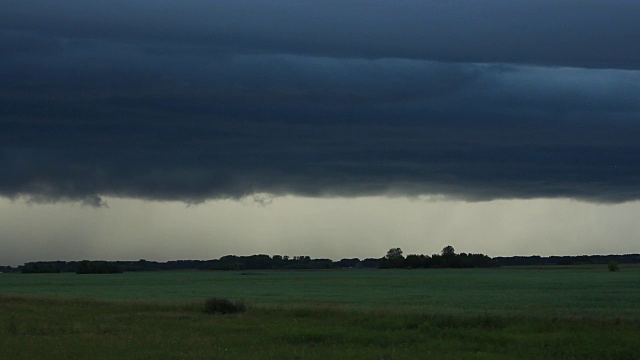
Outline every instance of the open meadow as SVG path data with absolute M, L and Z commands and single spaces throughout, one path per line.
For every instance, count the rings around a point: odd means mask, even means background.
M 417 358 L 452 359 L 638 359 L 640 352 L 640 268 L 622 267 L 621 271 L 611 272 L 602 266 L 591 268 L 562 268 L 534 269 L 514 268 L 488 269 L 273 271 L 220 272 L 216 271 L 147 272 L 106 275 L 44 274 L 0 274 L 0 359 L 293 359 L 413 359 Z M 212 296 L 244 301 L 246 312 L 227 315 L 213 315 L 202 312 L 204 300 Z

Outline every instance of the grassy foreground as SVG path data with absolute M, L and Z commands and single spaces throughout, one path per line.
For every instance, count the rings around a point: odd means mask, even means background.
M 210 272 L 147 273 L 97 276 L 66 274 L 38 275 L 0 274 L 0 320 L 0 359 L 346 359 L 637 359 L 640 352 L 640 269 L 625 269 L 615 274 L 601 269 L 536 270 L 479 270 L 264 272 L 260 273 Z M 248 306 L 247 312 L 233 315 L 210 315 L 202 312 L 202 300 L 211 296 L 243 298 Z

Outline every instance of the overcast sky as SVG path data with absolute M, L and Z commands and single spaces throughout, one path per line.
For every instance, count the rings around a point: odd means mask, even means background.
M 640 2 L 633 0 L 535 0 L 369 1 L 157 0 L 64 1 L 3 0 L 0 6 L 0 237 L 0 265 L 36 260 L 217 258 L 227 254 L 275 253 L 330 258 L 382 256 L 390 246 L 402 246 L 406 252 L 433 253 L 450 243 L 461 251 L 503 255 L 609 253 L 638 252 L 640 161 Z

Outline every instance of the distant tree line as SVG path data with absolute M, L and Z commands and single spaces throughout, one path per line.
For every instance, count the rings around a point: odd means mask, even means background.
M 362 260 L 355 258 L 336 261 L 328 259 L 313 259 L 308 256 L 293 256 L 293 257 L 277 255 L 272 256 L 261 254 L 259 255 L 243 256 L 229 255 L 213 260 L 181 260 L 162 262 L 150 261 L 143 259 L 136 261 L 50 261 L 28 262 L 17 269 L 23 273 L 46 273 L 75 272 L 79 274 L 102 273 L 110 273 L 144 271 L 191 270 L 256 270 L 279 269 L 323 269 L 346 268 L 379 268 L 382 259 L 370 258 Z
M 23 273 L 50 273 L 71 272 L 75 272 L 78 274 L 106 274 L 121 273 L 124 271 L 124 267 L 120 263 L 122 262 L 98 261 L 94 261 L 84 260 L 79 262 L 74 261 L 68 262 L 64 261 L 40 262 L 30 262 L 21 267 L 20 270 Z
M 76 274 L 108 274 L 121 273 L 124 271 L 123 267 L 114 262 L 102 261 L 94 261 L 84 260 L 79 263 L 76 269 Z
M 499 265 L 488 256 L 483 254 L 470 254 L 464 253 L 456 254 L 455 249 L 451 246 L 447 246 L 441 250 L 441 254 L 423 255 L 412 254 L 407 256 L 403 256 L 403 251 L 399 248 L 393 248 L 388 251 L 385 257 L 381 258 L 380 268 L 466 268 L 489 267 L 495 267 Z
M 66 262 L 59 261 L 53 262 L 47 262 L 42 261 L 38 262 L 33 262 L 25 263 L 21 268 L 21 273 L 57 273 L 65 271 L 66 267 Z
M 214 260 L 179 260 L 163 262 L 149 261 L 142 259 L 135 261 L 47 261 L 29 262 L 16 268 L 5 266 L 0 268 L 0 272 L 45 273 L 75 272 L 79 274 L 98 274 L 140 271 L 193 270 L 250 270 L 283 269 L 325 269 L 348 268 L 461 268 L 509 266 L 608 264 L 614 262 L 621 264 L 640 263 L 640 254 L 610 255 L 554 256 L 546 257 L 536 256 L 490 257 L 484 254 L 456 253 L 452 246 L 446 246 L 439 254 L 427 255 L 410 254 L 405 257 L 401 248 L 391 248 L 383 258 L 344 258 L 338 261 L 327 259 L 313 259 L 308 256 L 257 255 L 245 256 L 228 255 Z
M 621 264 L 635 264 L 640 263 L 640 254 L 626 254 L 622 255 L 591 255 L 569 256 L 551 256 L 547 257 L 535 256 L 526 256 L 496 257 L 492 259 L 500 266 L 528 266 L 551 265 L 580 265 L 603 264 L 607 264 L 614 262 Z

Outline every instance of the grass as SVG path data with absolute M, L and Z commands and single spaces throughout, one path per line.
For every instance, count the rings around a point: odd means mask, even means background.
M 224 272 L 187 271 L 181 272 L 150 272 L 81 276 L 73 274 L 0 274 L 0 293 L 27 296 L 68 297 L 121 301 L 147 301 L 186 302 L 199 301 L 211 297 L 221 297 L 244 300 L 249 305 L 266 307 L 322 304 L 353 309 L 374 309 L 392 304 L 405 310 L 448 313 L 488 312 L 548 316 L 575 316 L 588 315 L 608 317 L 640 317 L 640 268 L 625 268 L 612 274 L 604 264 L 601 268 L 552 270 L 486 269 L 396 270 L 301 271 Z
M 409 359 L 422 358 L 461 359 L 635 359 L 640 351 L 640 269 L 626 269 L 613 273 L 605 267 L 594 269 L 535 270 L 499 269 L 486 270 L 336 271 L 210 272 L 127 273 L 119 275 L 78 276 L 71 274 L 22 275 L 0 274 L 0 330 L 0 359 L 70 359 L 74 358 L 117 359 Z M 213 296 L 245 300 L 247 312 L 228 315 L 207 315 L 202 308 L 204 300 Z

